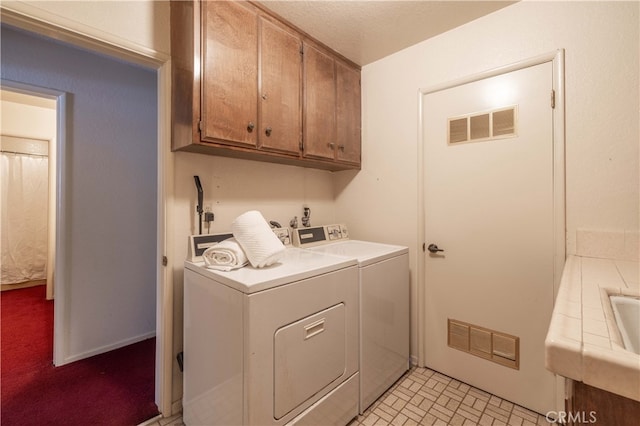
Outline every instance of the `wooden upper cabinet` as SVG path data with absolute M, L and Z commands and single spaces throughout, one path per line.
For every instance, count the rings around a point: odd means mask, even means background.
M 361 89 L 360 70 L 350 67 L 339 61 L 336 61 L 336 104 L 337 134 L 336 159 L 341 161 L 353 163 L 359 165 L 361 161 Z
M 257 146 L 257 132 L 258 50 L 257 42 L 258 32 L 258 16 L 255 10 L 233 2 L 203 1 L 202 6 L 202 74 L 201 78 L 202 92 L 201 121 L 200 128 L 202 141 L 221 142 L 253 146 Z
M 221 1 L 177 0 L 171 2 L 172 96 L 172 149 L 333 170 L 360 168 L 360 68 L 270 12 L 258 3 L 242 1 Z
M 302 131 L 301 91 L 302 79 L 302 39 L 279 24 L 261 16 L 259 20 L 260 44 L 260 84 L 258 101 L 260 130 L 259 135 L 259 148 L 299 154 Z
M 330 159 L 360 166 L 361 146 L 361 103 L 360 70 L 351 66 L 312 46 L 305 44 L 304 53 L 304 146 L 304 156 Z
M 303 156 L 330 159 L 335 158 L 336 134 L 336 79 L 334 58 L 305 42 L 304 49 L 304 80 L 303 84 L 304 90 L 304 129 L 303 133 L 304 141 Z

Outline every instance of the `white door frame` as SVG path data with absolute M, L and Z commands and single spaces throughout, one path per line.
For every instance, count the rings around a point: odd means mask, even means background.
M 172 247 L 171 228 L 172 216 L 170 207 L 173 199 L 173 184 L 174 176 L 173 157 L 171 153 L 171 63 L 170 56 L 120 39 L 109 40 L 107 34 L 103 33 L 96 36 L 90 32 L 80 32 L 50 23 L 56 21 L 56 15 L 47 20 L 45 11 L 37 11 L 38 17 L 10 9 L 2 6 L 2 22 L 19 28 L 113 57 L 156 69 L 157 77 L 158 126 L 157 131 L 157 225 L 156 314 L 156 352 L 155 401 L 160 412 L 166 417 L 172 415 L 173 320 L 173 278 L 171 268 L 163 266 L 161 259 L 168 254 L 168 248 Z M 60 113 L 64 114 L 65 95 L 61 93 L 56 94 L 52 91 L 49 95 L 56 96 L 58 100 L 58 157 L 57 224 L 58 228 L 55 291 L 56 323 L 63 320 L 65 285 L 65 242 L 62 237 L 66 234 L 66 224 L 61 206 L 65 206 L 64 181 L 61 175 L 64 170 L 64 121 L 60 121 Z M 54 359 L 62 359 L 61 348 L 54 348 Z
M 425 272 L 426 260 L 423 247 L 426 243 L 425 228 L 425 214 L 424 183 L 425 171 L 423 138 L 425 134 L 423 119 L 425 95 L 445 90 L 466 84 L 549 62 L 553 63 L 552 87 L 555 92 L 555 107 L 552 111 L 553 127 L 553 190 L 554 250 L 554 300 L 557 293 L 565 261 L 566 244 L 565 239 L 566 230 L 565 213 L 565 140 L 564 65 L 564 48 L 515 63 L 451 81 L 418 90 L 418 194 L 418 233 L 420 237 L 416 253 L 422 253 L 417 263 L 418 322 L 417 326 L 418 342 L 418 366 L 425 366 L 425 348 L 426 342 L 424 322 L 426 305 Z

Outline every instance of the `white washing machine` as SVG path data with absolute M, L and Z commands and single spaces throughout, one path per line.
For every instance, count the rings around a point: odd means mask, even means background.
M 404 247 L 349 239 L 348 231 L 345 225 L 330 225 L 318 227 L 294 229 L 294 245 L 305 248 L 316 253 L 323 253 L 353 258 L 358 260 L 360 308 L 360 387 L 359 410 L 361 414 L 406 372 L 410 365 L 410 285 L 408 248 Z
M 358 310 L 358 264 L 352 259 L 338 257 L 296 248 L 287 248 L 281 261 L 267 268 L 255 269 L 250 266 L 227 272 L 208 269 L 200 262 L 186 261 L 184 275 L 184 373 L 183 418 L 186 425 L 242 425 L 327 424 L 344 425 L 358 415 Z

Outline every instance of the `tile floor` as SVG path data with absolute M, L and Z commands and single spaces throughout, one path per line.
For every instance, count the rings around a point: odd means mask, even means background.
M 416 367 L 412 369 L 360 416 L 352 421 L 349 426 L 382 426 L 391 425 L 395 426 L 430 425 L 442 426 L 447 425 L 466 426 L 470 425 L 493 426 L 511 425 L 523 426 L 550 425 L 545 417 L 522 407 L 427 368 Z
M 550 425 L 545 417 L 522 407 L 427 368 L 416 367 L 410 370 L 370 407 L 364 413 L 353 420 L 348 426 L 395 426 L 434 425 L 438 426 L 453 425 L 467 426 L 471 425 L 492 426 L 537 426 Z M 184 426 L 181 414 L 169 418 L 154 420 L 142 424 L 146 426 Z

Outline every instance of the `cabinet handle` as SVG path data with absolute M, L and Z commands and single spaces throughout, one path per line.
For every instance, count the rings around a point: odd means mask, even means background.
M 338 147 L 343 153 L 345 150 L 345 145 L 338 145 Z
M 255 127 L 255 124 L 253 122 L 249 122 L 247 126 L 247 130 L 250 134 L 252 132 Z
M 271 135 L 272 129 L 271 127 L 267 127 L 265 130 L 265 133 L 268 138 Z

